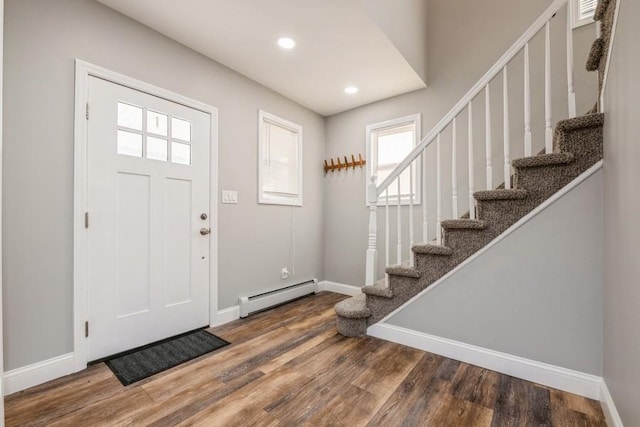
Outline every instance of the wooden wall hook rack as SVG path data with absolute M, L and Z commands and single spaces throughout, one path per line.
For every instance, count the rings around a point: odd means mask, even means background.
M 343 156 L 344 164 L 339 156 L 336 159 L 336 163 L 334 163 L 334 159 L 332 158 L 329 159 L 330 163 L 326 160 L 324 160 L 324 170 L 325 174 L 330 171 L 345 169 L 351 168 L 355 169 L 356 166 L 363 167 L 366 163 L 366 162 L 359 153 L 357 161 L 354 155 L 351 155 L 351 161 L 348 160 L 347 156 Z

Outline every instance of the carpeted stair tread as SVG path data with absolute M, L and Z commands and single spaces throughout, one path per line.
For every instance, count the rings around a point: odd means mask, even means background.
M 363 293 L 337 303 L 334 308 L 337 314 L 342 317 L 350 319 L 363 319 L 371 316 L 371 312 L 366 303 L 366 295 Z
M 425 244 L 423 245 L 413 245 L 412 249 L 414 253 L 423 254 L 439 255 L 444 256 L 449 256 L 453 254 L 453 249 L 449 247 L 443 245 L 429 244 Z
M 591 158 L 591 164 L 595 163 L 594 158 L 602 159 L 602 136 L 604 121 L 604 114 L 600 113 L 596 113 L 559 121 L 556 126 L 555 137 L 555 143 L 561 152 L 571 152 L 576 155 L 576 159 L 582 159 Z M 582 161 L 577 160 L 579 165 Z M 594 142 L 599 139 L 599 143 Z
M 586 71 L 597 71 L 603 56 L 605 44 L 604 40 L 601 38 L 597 38 L 593 43 L 591 47 L 587 58 L 586 65 Z
M 549 166 L 568 164 L 574 160 L 574 155 L 571 153 L 562 152 L 560 153 L 556 153 L 544 154 L 516 159 L 512 161 L 512 166 L 515 168 L 529 168 Z
M 594 13 L 594 21 L 598 21 L 602 20 L 605 16 L 606 11 L 609 3 L 609 0 L 599 0 Z
M 442 228 L 446 230 L 449 229 L 474 229 L 481 230 L 486 228 L 486 223 L 480 220 L 462 219 L 453 219 L 449 220 L 445 220 L 441 222 Z
M 517 200 L 526 198 L 528 194 L 526 190 L 516 189 L 502 189 L 498 190 L 494 190 L 478 191 L 473 194 L 475 199 L 479 201 L 502 200 Z
M 559 137 L 570 131 L 578 129 L 603 126 L 604 122 L 604 113 L 597 113 L 595 114 L 588 114 L 572 118 L 561 120 L 556 124 L 555 131 L 555 136 Z
M 422 273 L 414 268 L 398 265 L 394 265 L 386 268 L 386 273 L 393 275 L 414 278 L 421 278 Z
M 387 298 L 393 298 L 394 294 L 391 288 L 386 286 L 385 286 L 384 281 L 382 284 L 378 284 L 371 286 L 366 286 L 362 287 L 362 291 L 364 294 L 369 295 Z

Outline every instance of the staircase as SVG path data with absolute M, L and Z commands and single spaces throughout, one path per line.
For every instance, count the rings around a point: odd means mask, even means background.
M 422 237 L 425 243 L 410 245 L 409 261 L 385 266 L 385 277 L 376 281 L 378 210 L 378 203 L 370 207 L 366 284 L 360 294 L 335 305 L 337 330 L 343 335 L 351 337 L 366 335 L 367 327 L 380 320 L 439 279 L 494 239 L 532 210 L 602 159 L 604 114 L 598 112 L 598 105 L 588 114 L 559 121 L 552 131 L 550 91 L 551 86 L 549 29 L 551 20 L 560 9 L 568 6 L 567 0 L 556 0 L 512 47 L 434 128 L 379 186 L 373 176 L 369 188 L 369 199 L 383 201 L 382 210 L 385 214 L 385 260 L 389 261 L 389 208 L 388 187 L 399 185 L 399 175 L 407 170 L 413 175 L 417 161 L 424 160 L 428 149 L 436 149 L 436 183 L 430 186 L 424 185 L 423 191 L 435 187 L 437 193 L 436 240 L 428 239 L 428 214 L 425 206 Z M 465 110 L 468 116 L 469 188 L 469 212 L 466 218 L 442 219 L 441 139 L 446 129 L 452 128 L 452 153 L 456 150 L 456 121 Z M 545 34 L 545 148 L 543 153 L 532 156 L 530 102 L 528 74 L 529 60 L 529 42 L 542 30 Z M 523 53 L 525 63 L 524 158 L 509 160 L 511 145 L 509 123 L 508 66 L 518 53 Z M 492 189 L 491 139 L 490 83 L 502 74 L 504 104 L 504 182 L 499 189 Z M 588 58 L 587 70 L 599 72 L 598 91 L 602 89 L 616 0 L 599 0 L 595 17 L 600 23 L 600 35 L 594 43 Z M 485 93 L 487 190 L 474 192 L 474 153 L 473 104 Z M 567 54 L 568 108 L 570 116 L 575 116 L 575 97 L 572 73 L 572 32 L 567 21 Z M 403 211 L 407 211 L 410 241 L 413 237 L 413 187 L 407 193 L 410 201 L 408 208 L 397 201 L 397 221 L 401 221 Z M 456 169 L 453 165 L 452 194 L 453 213 L 457 211 Z M 398 237 L 397 261 L 401 261 L 401 243 Z M 423 193 L 422 201 L 428 200 Z

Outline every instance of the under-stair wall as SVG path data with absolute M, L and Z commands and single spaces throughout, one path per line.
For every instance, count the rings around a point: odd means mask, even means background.
M 475 257 L 438 283 L 432 285 L 373 329 L 391 325 L 581 372 L 598 376 L 602 375 L 602 332 L 603 216 L 602 171 L 599 169 L 583 182 L 504 238 Z
M 640 208 L 640 169 L 637 164 L 640 157 L 640 142 L 638 129 L 640 90 L 640 57 L 638 43 L 640 39 L 640 27 L 637 22 L 640 15 L 640 2 L 632 0 L 619 0 L 619 12 L 607 83 L 605 88 L 604 107 L 608 113 L 604 133 L 605 138 L 604 193 L 604 253 L 604 378 L 622 421 L 627 426 L 640 426 L 640 323 L 640 224 L 637 219 Z
M 508 2 L 500 0 L 488 0 L 481 5 L 460 0 L 430 2 L 428 14 L 429 19 L 430 79 L 428 88 L 327 118 L 327 157 L 339 155 L 345 152 L 365 152 L 365 125 L 418 112 L 422 114 L 422 129 L 425 134 L 473 84 L 551 2 Z M 369 218 L 365 203 L 366 174 L 364 168 L 326 175 L 325 180 L 325 279 L 336 282 L 359 286 L 364 284 L 366 237 Z M 595 34 L 595 24 L 574 29 L 575 73 L 576 87 L 582 88 L 577 93 L 578 112 L 583 113 L 593 107 L 596 78 L 582 67 Z M 510 73 L 510 87 L 512 110 L 512 141 L 521 140 L 523 124 L 522 64 L 519 57 Z M 502 98 L 500 85 L 492 84 L 492 99 L 494 146 L 494 183 L 496 187 L 501 181 L 502 136 Z M 566 62 L 564 32 L 552 30 L 552 66 L 558 76 L 564 75 Z M 540 46 L 542 41 L 539 36 L 532 48 L 532 84 L 534 88 L 544 83 Z M 565 85 L 554 92 L 554 121 L 566 117 L 566 83 L 559 80 L 560 86 Z M 534 110 L 532 114 L 534 125 L 534 152 L 541 150 L 544 139 L 544 129 L 537 127 L 544 124 L 544 111 Z M 480 98 L 474 107 L 474 126 L 477 141 L 484 141 L 484 108 Z M 458 124 L 460 139 L 458 146 L 458 159 L 466 159 L 466 117 L 462 117 Z M 466 167 L 460 167 L 458 197 L 461 203 L 460 214 L 468 210 L 461 204 L 468 199 L 466 184 Z M 431 217 L 435 215 L 435 189 L 430 189 L 427 200 Z M 484 168 L 476 167 L 477 190 L 484 189 Z M 435 183 L 435 161 L 430 151 L 430 168 L 427 173 L 431 175 L 430 183 Z M 408 230 L 404 229 L 404 259 L 409 257 Z M 421 206 L 414 208 L 414 223 L 422 224 Z M 377 278 L 384 277 L 384 262 L 379 262 Z M 391 227 L 390 239 L 392 248 L 396 241 L 395 227 Z M 378 249 L 385 246 L 383 233 L 378 233 Z M 555 19 L 559 24 L 567 18 L 562 10 Z M 435 222 L 431 222 L 428 227 L 431 238 L 435 235 Z M 450 158 L 449 145 L 443 146 L 443 158 Z M 449 163 L 443 165 L 443 176 L 450 177 Z M 383 215 L 378 216 L 378 231 L 383 230 Z M 443 187 L 444 194 L 451 194 L 448 180 Z M 522 152 L 513 151 L 511 158 L 522 157 Z M 542 92 L 534 89 L 532 97 L 540 97 Z M 392 209 L 390 223 L 395 225 L 395 213 Z M 421 233 L 416 226 L 416 243 L 422 241 L 417 237 Z M 451 139 L 448 128 L 442 137 Z M 535 105 L 543 105 L 539 99 L 533 99 Z M 478 158 L 485 154 L 476 151 Z

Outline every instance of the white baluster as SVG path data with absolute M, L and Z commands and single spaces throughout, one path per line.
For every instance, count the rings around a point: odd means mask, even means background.
M 401 191 L 400 174 L 397 179 L 397 247 L 396 254 L 397 264 L 400 265 L 402 264 L 402 241 L 401 210 Z
M 490 87 L 488 83 L 485 87 L 485 143 L 486 171 L 486 190 L 493 190 L 492 175 L 492 139 L 491 124 Z
M 428 193 L 427 180 L 427 159 L 426 150 L 424 150 L 421 155 L 422 163 L 421 173 L 422 181 L 422 206 L 423 222 L 422 239 L 423 243 L 427 243 L 429 241 L 428 222 L 427 197 Z
M 377 240 L 377 202 L 376 175 L 371 175 L 368 187 L 370 204 L 369 208 L 370 212 L 368 240 L 368 248 L 366 254 L 366 264 L 365 285 L 371 286 L 375 284 L 375 280 L 377 265 L 377 250 L 376 246 Z
M 475 178 L 474 171 L 474 155 L 473 132 L 473 117 L 472 102 L 469 102 L 468 107 L 468 171 L 469 193 L 468 191 L 469 215 L 470 219 L 476 219 L 475 204 L 475 200 L 473 196 L 474 190 L 474 182 Z
M 456 119 L 454 116 L 452 127 L 452 153 L 451 158 L 452 166 L 451 164 L 452 190 L 452 217 L 457 220 L 458 217 L 458 203 L 457 180 L 457 153 L 456 155 L 457 147 L 457 132 Z
M 503 70 L 503 136 L 504 158 L 504 177 L 505 189 L 511 189 L 511 176 L 510 153 L 510 146 L 509 111 L 508 88 L 508 70 L 506 64 Z
M 388 186 L 385 190 L 385 267 L 390 266 L 390 226 L 389 221 L 390 216 L 389 205 L 389 189 Z M 389 276 L 385 271 L 385 284 L 387 288 L 389 285 Z
M 441 167 L 441 147 L 440 134 L 438 134 L 436 144 L 436 212 L 437 223 L 436 226 L 436 240 L 438 245 L 440 245 L 442 240 L 442 232 L 441 228 L 442 214 L 442 190 Z
M 413 168 L 414 162 L 409 164 L 409 246 L 410 266 L 413 267 L 414 265 L 414 255 L 412 249 L 414 242 L 414 235 L 413 204 L 414 191 L 413 186 Z
M 531 90 L 530 85 L 530 76 L 529 53 L 529 46 L 527 42 L 524 48 L 524 123 L 525 127 L 524 136 L 524 154 L 526 158 L 532 155 L 532 146 L 531 123 L 531 116 L 530 93 Z
M 573 32 L 571 24 L 571 2 L 567 2 L 567 21 L 566 25 L 567 31 L 566 30 L 567 48 L 567 71 L 568 93 L 568 106 L 569 118 L 576 117 L 576 97 L 574 85 L 574 61 L 573 38 Z
M 548 155 L 553 152 L 553 140 L 551 94 L 551 61 L 550 38 L 550 24 L 548 21 L 545 26 L 545 151 Z

